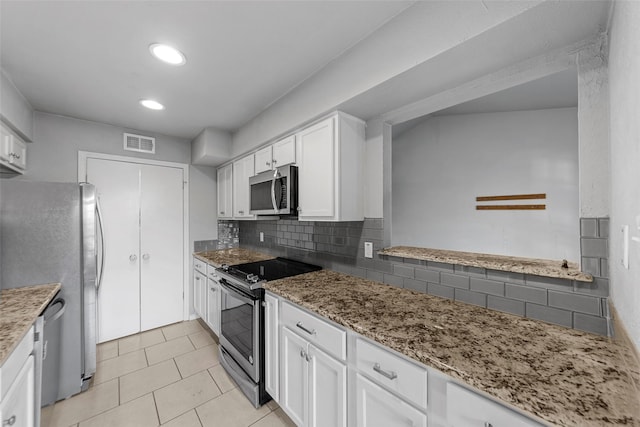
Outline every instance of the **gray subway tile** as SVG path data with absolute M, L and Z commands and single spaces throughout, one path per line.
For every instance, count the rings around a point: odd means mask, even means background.
M 609 307 L 609 303 L 608 298 L 601 298 L 601 312 L 603 316 L 603 317 L 610 318 L 611 316 Z
M 495 270 L 487 270 L 486 277 L 491 280 L 506 282 L 511 283 L 524 284 L 525 282 L 524 274 L 520 273 Z
M 351 274 L 358 277 L 362 278 L 366 278 L 367 270 L 363 268 L 357 267 L 352 267 L 352 271 Z
M 409 258 L 404 258 L 404 263 L 407 264 L 423 266 L 426 266 L 426 261 L 417 259 Z
M 378 240 L 383 240 L 383 230 L 381 229 L 377 229 L 363 228 L 362 231 L 362 237 L 365 238 L 377 239 Z
M 483 278 L 486 277 L 486 269 L 484 268 L 458 265 L 454 265 L 454 270 L 456 274 L 462 274 L 474 277 L 479 277 Z
M 383 229 L 384 225 L 384 222 L 383 218 L 365 218 L 363 226 L 365 228 Z
M 525 284 L 529 286 L 538 287 L 547 289 L 551 289 L 559 291 L 564 291 L 571 292 L 573 289 L 573 283 L 571 280 L 531 275 L 525 275 Z
M 439 283 L 440 281 L 440 272 L 432 270 L 428 270 L 417 268 L 415 268 L 415 278 L 421 280 L 427 281 L 428 282 Z
M 546 305 L 547 303 L 547 290 L 540 288 L 525 286 L 506 283 L 505 286 L 505 296 L 509 298 L 515 299 L 527 302 L 531 302 L 539 304 Z
M 566 293 L 553 291 L 549 290 L 548 293 L 548 305 L 554 307 L 600 316 L 600 299 L 595 297 L 587 296 L 574 293 Z
M 409 266 L 401 265 L 395 265 L 394 263 L 393 268 L 393 274 L 395 275 L 404 277 L 409 278 L 414 278 L 414 268 Z
M 609 224 L 610 224 L 609 218 L 600 218 L 598 219 L 599 229 L 599 237 L 604 238 L 608 238 L 610 233 L 609 234 L 610 230 Z
M 599 237 L 598 230 L 598 222 L 597 218 L 580 218 L 580 235 L 583 237 Z
M 471 277 L 470 281 L 470 289 L 474 291 L 480 292 L 493 295 L 504 296 L 505 292 L 505 283 L 490 280 Z
M 594 277 L 592 282 L 586 282 L 576 281 L 574 285 L 574 290 L 576 293 L 585 294 L 604 297 L 608 297 L 610 294 L 610 288 L 609 279 L 604 278 Z
M 384 274 L 384 278 L 383 282 L 386 284 L 393 285 L 393 286 L 402 287 L 403 285 L 403 278 L 401 277 L 390 274 Z
M 426 293 L 427 291 L 427 283 L 423 281 L 413 279 L 405 278 L 404 281 L 404 288 L 414 290 L 419 292 Z
M 577 313 L 573 313 L 573 327 L 576 329 L 601 335 L 608 336 L 608 322 L 606 318 L 597 316 L 594 316 L 575 312 Z
M 581 238 L 581 254 L 583 257 L 587 257 L 608 258 L 608 245 L 606 239 L 598 238 Z
M 458 288 L 465 289 L 469 289 L 470 278 L 467 276 L 458 275 L 446 273 L 440 273 L 440 280 L 441 284 Z
M 427 293 L 431 295 L 438 296 L 444 298 L 450 299 L 454 299 L 454 288 L 449 287 L 440 285 L 435 283 L 427 283 Z
M 525 304 L 523 301 L 519 301 L 500 297 L 492 295 L 488 295 L 487 300 L 487 308 L 495 310 L 509 313 L 521 316 L 525 316 Z
M 455 300 L 487 308 L 486 307 L 487 303 L 486 301 L 488 299 L 486 294 L 474 292 L 456 288 L 454 291 Z
M 371 270 L 367 270 L 366 273 L 366 278 L 370 280 L 382 283 L 384 282 L 384 277 L 383 273 L 376 271 Z
M 526 317 L 564 326 L 568 327 L 572 327 L 572 312 L 570 311 L 560 309 L 531 303 L 526 303 L 525 312 Z
M 427 261 L 427 268 L 434 270 L 449 272 L 453 273 L 454 269 L 453 265 L 451 264 L 436 262 L 431 261 Z
M 581 269 L 583 272 L 588 273 L 594 276 L 600 276 L 601 272 L 600 271 L 600 258 L 582 257 L 581 265 Z

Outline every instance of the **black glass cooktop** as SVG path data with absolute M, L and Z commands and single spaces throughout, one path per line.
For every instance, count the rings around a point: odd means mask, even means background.
M 265 280 L 270 281 L 323 269 L 323 267 L 279 257 L 274 259 L 235 265 L 230 266 L 223 270 L 227 273 L 242 280 L 247 280 L 247 277 L 251 276 L 252 282 Z

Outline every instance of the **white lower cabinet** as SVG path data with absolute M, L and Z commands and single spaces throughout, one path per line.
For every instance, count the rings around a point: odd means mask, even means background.
M 493 427 L 540 427 L 542 425 L 489 399 L 483 397 L 472 391 L 453 383 L 447 383 L 446 389 L 447 399 L 447 424 L 451 427 L 470 427 L 474 426 Z
M 3 427 L 8 426 L 32 427 L 35 423 L 35 408 L 36 394 L 35 381 L 34 335 L 34 328 L 32 327 L 21 341 L 8 357 L 0 369 L 0 419 Z
M 193 277 L 194 280 L 193 285 L 193 293 L 194 309 L 197 315 L 204 319 L 206 318 L 206 291 L 207 277 L 202 273 L 194 268 Z
M 406 402 L 370 381 L 358 373 L 356 377 L 355 391 L 357 395 L 356 400 L 356 422 L 358 427 L 386 427 L 390 426 L 399 427 L 427 427 L 427 416 L 422 412 L 414 408 Z
M 219 282 L 219 277 L 215 271 L 215 267 L 208 265 L 207 270 L 208 271 L 205 290 L 207 297 L 206 312 L 206 316 L 203 318 L 207 324 L 218 337 L 220 335 L 221 315 L 221 286 Z
M 280 395 L 279 404 L 294 422 L 299 426 L 326 427 L 346 427 L 347 423 L 346 402 L 347 393 L 346 366 L 286 327 L 281 327 L 281 336 Z
M 279 312 L 278 299 L 270 294 L 266 294 L 264 304 L 265 334 L 265 388 L 267 392 L 276 402 L 279 401 L 279 368 L 278 364 L 279 360 L 278 332 L 279 318 Z

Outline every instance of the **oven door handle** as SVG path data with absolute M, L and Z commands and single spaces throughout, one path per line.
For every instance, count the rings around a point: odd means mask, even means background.
M 239 291 L 223 278 L 222 277 L 219 281 L 223 292 L 231 293 L 236 298 L 247 304 L 253 305 L 256 299 L 252 299 Z

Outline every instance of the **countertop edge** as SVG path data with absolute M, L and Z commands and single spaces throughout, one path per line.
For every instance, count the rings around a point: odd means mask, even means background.
M 575 263 L 568 263 L 568 268 L 561 268 L 562 261 L 558 261 L 477 253 L 406 246 L 394 246 L 377 251 L 380 256 L 387 256 L 412 259 L 416 260 L 437 262 L 502 271 L 585 282 L 593 282 L 593 275 L 582 272 Z

